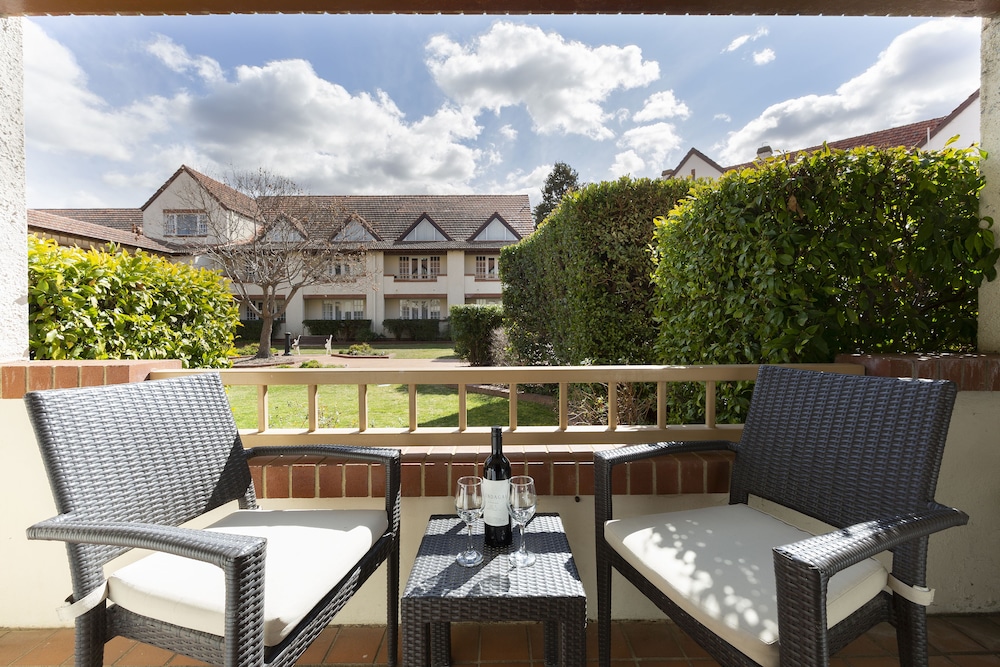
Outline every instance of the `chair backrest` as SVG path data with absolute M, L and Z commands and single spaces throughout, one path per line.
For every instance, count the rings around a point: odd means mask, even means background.
M 730 502 L 746 502 L 748 494 L 759 496 L 840 527 L 879 517 L 923 511 L 932 503 L 956 391 L 952 382 L 842 375 L 769 366 L 761 366 L 734 466 Z
M 173 379 L 87 388 L 30 392 L 25 399 L 59 513 L 75 512 L 79 517 L 115 521 L 138 521 L 177 526 L 234 499 L 244 506 L 253 507 L 256 501 L 246 457 L 219 374 L 199 374 Z M 112 547 L 83 549 L 89 567 L 103 564 L 123 551 Z

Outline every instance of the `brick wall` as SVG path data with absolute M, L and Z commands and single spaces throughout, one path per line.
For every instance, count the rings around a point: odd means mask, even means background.
M 865 367 L 867 375 L 931 379 L 943 379 L 955 382 L 960 391 L 1000 391 L 1000 355 L 992 354 L 850 354 L 837 355 L 836 363 L 858 363 Z
M 4 362 L 0 369 L 0 399 L 20 399 L 28 391 L 114 384 L 145 381 L 152 370 L 179 369 L 183 366 L 180 360 L 84 360 L 80 361 L 32 361 Z

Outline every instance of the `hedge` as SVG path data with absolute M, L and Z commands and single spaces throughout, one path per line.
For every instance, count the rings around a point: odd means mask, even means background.
M 309 331 L 310 335 L 333 336 L 335 341 L 367 341 L 373 339 L 372 323 L 370 319 L 335 320 L 315 319 L 303 320 L 303 324 Z
M 455 350 L 459 357 L 469 362 L 471 366 L 487 366 L 494 365 L 494 356 L 492 352 L 493 332 L 503 326 L 503 312 L 501 306 L 491 305 L 455 305 L 450 308 L 450 318 L 452 339 L 455 344 Z
M 519 244 L 502 249 L 500 260 L 500 274 L 504 284 L 503 303 L 505 325 L 514 354 L 527 363 L 569 364 L 652 364 L 656 334 L 652 310 L 654 295 L 650 277 L 653 268 L 648 248 L 653 235 L 653 218 L 667 214 L 690 189 L 691 181 L 623 178 L 617 181 L 591 184 L 566 196 L 535 234 Z
M 945 149 L 932 152 L 868 148 L 845 151 L 824 149 L 805 156 L 773 158 L 753 168 L 726 174 L 713 183 L 700 185 L 676 209 L 657 221 L 654 248 L 658 362 L 672 364 L 829 362 L 840 352 L 974 351 L 976 342 L 977 290 L 983 279 L 994 279 L 998 254 L 988 220 L 979 217 L 978 196 L 984 184 L 978 165 L 985 154 L 977 149 Z M 741 421 L 749 398 L 744 388 L 720 391 L 719 419 Z
M 62 247 L 52 240 L 42 240 L 32 235 L 28 240 L 29 347 L 34 359 L 180 359 L 186 367 L 228 367 L 239 310 L 225 280 L 218 272 L 195 268 L 139 251 L 132 254 L 113 247 L 110 252 Z
M 440 328 L 440 320 L 428 319 L 385 319 L 382 326 L 398 340 L 405 338 L 416 341 L 431 341 L 439 339 L 441 335 Z

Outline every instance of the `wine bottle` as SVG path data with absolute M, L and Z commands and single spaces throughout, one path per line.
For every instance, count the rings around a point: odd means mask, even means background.
M 493 427 L 491 431 L 491 455 L 484 461 L 483 484 L 484 506 L 485 542 L 487 546 L 500 548 L 510 546 L 512 539 L 511 523 L 508 509 L 509 483 L 511 476 L 511 464 L 502 451 L 502 436 L 500 427 Z

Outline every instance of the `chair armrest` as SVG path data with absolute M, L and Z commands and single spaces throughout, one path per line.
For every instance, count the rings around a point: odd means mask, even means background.
M 64 514 L 35 524 L 27 529 L 27 538 L 35 540 L 53 540 L 81 544 L 90 544 L 153 550 L 211 563 L 224 569 L 234 561 L 263 553 L 266 542 L 264 538 L 145 523 L 130 523 L 93 520 L 69 514 Z
M 852 565 L 905 542 L 923 537 L 946 528 L 967 523 L 969 517 L 961 511 L 933 503 L 928 511 L 867 521 L 773 549 L 778 609 L 778 622 L 782 635 L 796 638 L 795 646 L 782 646 L 782 656 L 788 653 L 791 665 L 799 651 L 804 655 L 818 655 L 825 651 L 827 619 L 827 583 L 834 574 Z M 905 581 L 910 586 L 923 586 L 925 581 Z
M 620 464 L 662 456 L 688 452 L 735 451 L 736 443 L 724 440 L 714 440 L 710 441 L 676 441 L 634 445 L 607 450 L 595 451 L 594 456 L 595 500 L 595 518 L 598 529 L 598 539 L 602 537 L 604 531 L 600 528 L 604 522 L 612 518 L 612 485 L 611 480 L 613 467 Z
M 355 460 L 384 465 L 385 470 L 385 505 L 390 527 L 398 538 L 401 518 L 401 455 L 400 450 L 392 448 L 366 447 L 326 444 L 312 444 L 314 445 L 288 446 L 262 446 L 245 449 L 247 459 L 257 456 L 300 456 L 304 455 L 325 456 L 349 460 Z
M 774 553 L 776 568 L 779 560 L 788 561 L 789 567 L 815 571 L 827 579 L 843 569 L 907 541 L 928 535 L 950 527 L 967 524 L 968 516 L 959 510 L 934 503 L 931 508 L 923 512 L 867 521 L 775 548 Z M 924 582 L 907 582 L 921 586 Z

